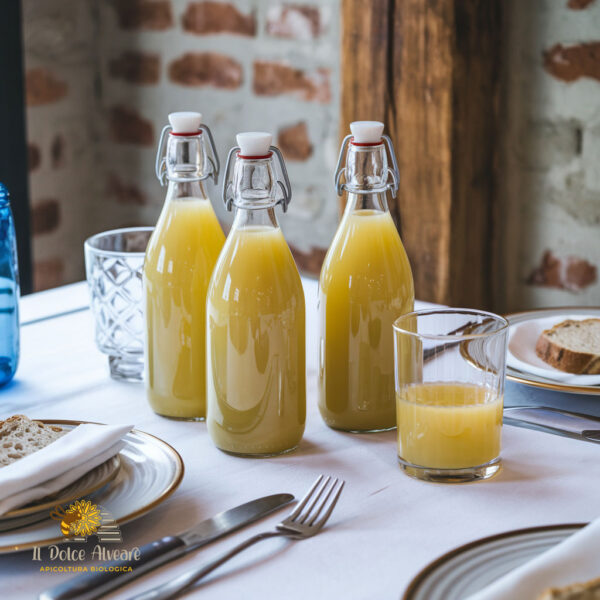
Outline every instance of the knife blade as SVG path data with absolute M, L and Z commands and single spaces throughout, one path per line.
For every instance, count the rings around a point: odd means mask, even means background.
M 294 496 L 290 494 L 277 494 L 256 499 L 216 515 L 175 536 L 167 536 L 142 546 L 139 550 L 138 560 L 113 561 L 105 565 L 103 571 L 90 572 L 80 575 L 41 593 L 38 600 L 93 600 L 123 585 L 157 567 L 169 561 L 176 559 L 213 541 L 260 519 L 294 500 Z
M 543 406 L 541 407 L 513 407 L 504 409 L 504 423 L 510 425 L 534 428 L 577 439 L 600 443 L 600 419 L 595 417 Z

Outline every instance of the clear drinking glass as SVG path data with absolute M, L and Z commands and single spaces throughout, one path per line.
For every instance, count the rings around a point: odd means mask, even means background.
M 508 324 L 504 318 L 484 311 L 461 309 L 432 309 L 409 313 L 398 318 L 394 324 L 395 375 L 398 435 L 398 460 L 405 473 L 417 478 L 437 482 L 457 483 L 490 478 L 500 469 L 500 451 L 507 336 Z
M 114 379 L 129 381 L 141 381 L 143 377 L 144 359 L 144 330 L 142 272 L 146 247 L 153 231 L 153 227 L 134 227 L 104 232 L 93 236 L 86 240 L 84 246 L 87 279 L 91 297 L 91 309 L 95 319 L 95 336 L 97 345 L 101 352 L 108 355 L 110 374 Z

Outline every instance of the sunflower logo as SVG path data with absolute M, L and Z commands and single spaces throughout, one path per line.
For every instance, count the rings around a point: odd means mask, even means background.
M 50 516 L 54 519 L 60 521 L 60 529 L 63 535 L 68 538 L 75 537 L 86 537 L 95 533 L 98 529 L 102 521 L 99 507 L 88 500 L 78 500 L 73 503 L 65 510 L 60 507 L 56 507 Z

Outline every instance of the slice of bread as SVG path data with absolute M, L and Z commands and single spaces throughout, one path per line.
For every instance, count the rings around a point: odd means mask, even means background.
M 33 421 L 23 415 L 15 415 L 5 420 L 0 422 L 0 467 L 10 464 L 50 444 L 66 433 L 68 431 L 54 425 L 46 425 L 38 421 Z
M 559 370 L 576 374 L 600 374 L 600 319 L 596 318 L 581 320 L 566 320 L 557 324 L 550 329 L 543 331 L 537 342 L 536 353 L 542 360 Z
M 600 578 L 583 583 L 578 583 L 560 588 L 551 588 L 545 591 L 539 596 L 537 600 L 600 600 Z

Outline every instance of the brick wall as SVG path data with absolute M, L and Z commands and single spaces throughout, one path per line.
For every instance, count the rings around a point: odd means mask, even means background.
M 31 204 L 31 230 L 33 238 L 34 284 L 38 290 L 83 278 L 82 241 L 95 230 L 95 224 L 87 219 L 87 211 L 99 198 L 94 166 L 100 153 L 97 144 L 100 133 L 96 120 L 95 57 L 96 28 L 90 2 L 75 0 L 37 2 L 33 0 L 25 0 L 23 4 L 24 38 L 26 49 L 25 69 Z
M 508 6 L 505 101 L 506 111 L 504 118 L 506 133 L 502 164 L 503 173 L 498 218 L 503 225 L 501 284 L 498 290 L 499 305 L 507 310 L 536 306 L 600 304 L 600 284 L 598 277 L 600 258 L 600 0 L 540 0 L 533 2 L 510 0 Z
M 24 0 L 24 32 L 26 48 L 27 108 L 33 214 L 35 285 L 38 290 L 83 278 L 83 240 L 92 233 L 115 227 L 155 223 L 165 195 L 154 176 L 155 147 L 168 113 L 175 110 L 197 110 L 205 114 L 205 122 L 212 128 L 222 160 L 240 130 L 270 130 L 286 157 L 294 194 L 288 214 L 280 221 L 302 267 L 316 272 L 337 225 L 337 204 L 330 180 L 337 156 L 339 89 L 339 0 L 288 2 L 277 0 L 235 0 L 228 2 L 173 0 Z M 211 189 L 213 203 L 226 227 L 231 219 L 220 204 L 219 189 Z
M 153 174 L 156 140 L 170 110 L 201 110 L 215 134 L 223 160 L 237 130 L 270 129 L 286 156 L 295 195 L 289 213 L 280 220 L 301 267 L 316 273 L 337 224 L 337 202 L 330 184 L 338 147 L 339 65 L 339 0 L 232 0 L 228 2 L 173 0 L 24 0 L 28 129 L 32 201 L 32 224 L 36 287 L 40 289 L 83 278 L 82 242 L 88 235 L 109 228 L 155 222 L 165 197 Z M 502 310 L 557 304 L 600 304 L 600 284 L 598 280 L 600 207 L 600 0 L 541 0 L 531 3 L 509 0 L 505 65 L 502 170 L 498 208 L 499 246 L 497 305 Z M 218 190 L 212 190 L 218 214 L 226 226 L 231 219 L 220 204 Z

